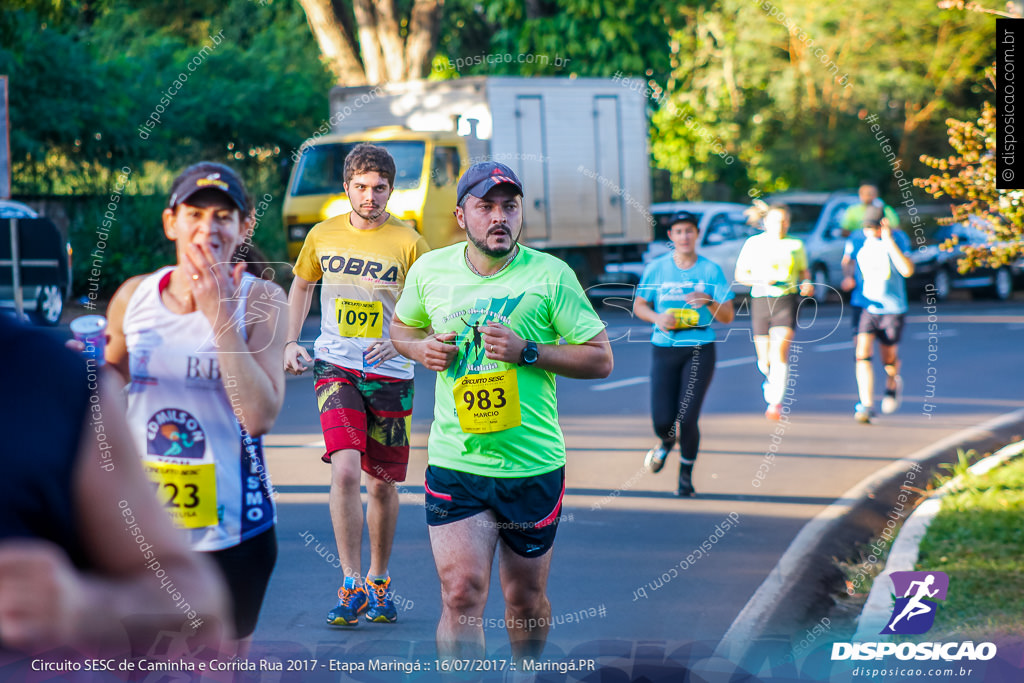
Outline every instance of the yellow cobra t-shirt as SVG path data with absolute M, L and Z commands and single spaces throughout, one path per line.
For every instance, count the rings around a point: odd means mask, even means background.
M 363 371 L 363 351 L 373 344 L 390 336 L 390 321 L 410 267 L 429 248 L 423 237 L 410 227 L 392 216 L 381 226 L 366 231 L 353 227 L 347 213 L 319 223 L 308 233 L 295 265 L 294 274 L 310 282 L 323 281 L 321 289 L 321 332 L 315 343 L 315 357 L 346 368 Z M 413 363 L 401 355 L 370 368 L 373 373 L 403 379 L 413 378 Z

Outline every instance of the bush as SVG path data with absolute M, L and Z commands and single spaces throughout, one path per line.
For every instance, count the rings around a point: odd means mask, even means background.
M 162 196 L 122 195 L 114 210 L 108 210 L 110 195 L 66 197 L 62 198 L 69 218 L 68 233 L 73 251 L 73 295 L 77 297 L 95 290 L 97 298 L 106 299 L 129 277 L 154 270 L 174 262 L 173 244 L 164 236 L 161 224 L 161 213 L 166 201 Z
M 108 299 L 125 280 L 133 276 L 150 272 L 175 262 L 174 246 L 163 232 L 161 214 L 167 202 L 166 195 L 122 195 L 115 211 L 108 211 L 110 196 L 57 197 L 64 206 L 69 219 L 68 232 L 73 251 L 73 298 L 95 291 L 95 298 Z M 252 239 L 270 261 L 285 261 L 286 245 L 282 230 L 279 206 L 274 205 L 261 220 Z M 287 275 L 278 268 L 278 276 Z

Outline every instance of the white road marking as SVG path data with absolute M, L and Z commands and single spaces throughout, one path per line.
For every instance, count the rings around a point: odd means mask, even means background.
M 606 391 L 646 383 L 650 381 L 649 376 L 638 376 L 590 386 L 592 391 Z M 717 362 L 715 366 L 717 369 L 751 364 L 756 362 L 756 356 L 748 356 L 737 358 L 729 359 Z
M 817 352 L 824 352 L 845 349 L 854 349 L 854 342 L 852 341 L 847 341 L 813 346 L 813 350 Z

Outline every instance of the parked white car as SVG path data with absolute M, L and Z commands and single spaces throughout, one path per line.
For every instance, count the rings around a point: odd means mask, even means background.
M 612 263 L 607 265 L 606 274 L 597 290 L 603 297 L 613 294 L 614 283 L 620 286 L 614 290 L 615 295 L 625 295 L 624 291 L 618 290 L 637 284 L 645 266 L 656 258 L 670 251 L 672 247 L 667 237 L 667 231 L 674 217 L 681 212 L 687 212 L 698 218 L 699 237 L 697 253 L 718 264 L 722 269 L 727 279 L 732 280 L 738 255 L 746 239 L 757 231 L 749 225 L 744 211 L 750 207 L 744 204 L 719 202 L 668 202 L 651 205 L 651 214 L 655 221 L 655 235 L 659 238 L 650 243 L 639 262 Z M 733 289 L 737 292 L 749 291 L 749 287 L 734 284 Z

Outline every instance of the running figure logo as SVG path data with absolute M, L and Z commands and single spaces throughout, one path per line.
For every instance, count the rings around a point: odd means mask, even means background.
M 925 633 L 932 627 L 938 606 L 937 602 L 946 599 L 949 581 L 948 576 L 943 572 L 938 571 L 928 572 L 904 571 L 892 572 L 891 576 L 895 589 L 896 597 L 891 619 L 887 625 L 880 633 L 888 634 L 916 635 Z

